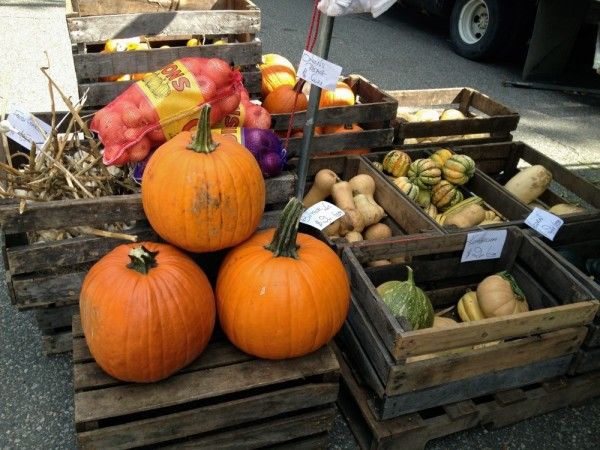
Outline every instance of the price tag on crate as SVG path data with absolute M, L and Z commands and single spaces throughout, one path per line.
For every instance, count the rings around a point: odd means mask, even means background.
M 322 230 L 330 224 L 344 215 L 344 211 L 329 202 L 321 201 L 307 209 L 302 215 L 299 222 L 309 225 L 318 229 L 318 230 Z
M 564 222 L 561 218 L 549 212 L 536 207 L 525 220 L 525 224 L 535 230 L 542 235 L 552 241 L 557 233 L 564 223 Z
M 27 149 L 31 148 L 32 143 L 36 144 L 37 148 L 41 148 L 50 134 L 51 130 L 51 126 L 35 117 L 27 111 L 12 104 L 8 106 L 7 119 L 8 123 L 4 122 L 2 126 L 6 126 L 6 136 L 13 140 Z
M 302 56 L 297 72 L 299 77 L 310 83 L 327 90 L 335 90 L 337 83 L 342 71 L 342 67 L 332 63 L 308 51 L 304 50 Z
M 461 259 L 461 262 L 469 262 L 474 261 L 500 258 L 507 236 L 507 230 L 486 230 L 484 231 L 480 231 L 468 233 L 466 242 Z

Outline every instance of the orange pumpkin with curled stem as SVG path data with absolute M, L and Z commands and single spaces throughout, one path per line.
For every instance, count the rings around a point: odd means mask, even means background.
M 336 87 L 336 89 L 332 91 L 328 90 L 322 90 L 319 103 L 320 108 L 335 106 L 351 106 L 355 104 L 355 95 L 350 86 L 344 82 L 338 81 Z
M 216 287 L 217 309 L 221 326 L 232 343 L 243 351 L 262 358 L 279 359 L 301 356 L 316 350 L 328 342 L 340 329 L 348 312 L 350 293 L 349 281 L 339 257 L 323 242 L 311 236 L 298 232 L 298 222 L 303 209 L 302 203 L 293 197 L 284 209 L 278 228 L 260 232 L 235 248 L 227 255 L 219 271 Z
M 195 136 L 189 131 L 183 131 L 157 149 L 145 168 L 141 189 L 144 211 L 153 229 L 165 240 L 181 248 L 194 252 L 210 252 L 233 246 L 249 238 L 259 225 L 265 207 L 265 185 L 261 170 L 255 158 L 247 148 L 226 136 L 210 132 L 210 105 L 203 105 Z
M 110 375 L 121 380 L 137 382 L 153 382 L 167 377 L 189 364 L 200 355 L 207 345 L 214 327 L 216 314 L 213 290 L 205 274 L 190 258 L 179 250 L 167 244 L 146 242 L 118 246 L 99 260 L 90 270 L 83 281 L 79 302 L 82 328 L 91 353 L 100 367 Z
M 284 85 L 278 87 L 270 93 L 269 93 L 261 105 L 271 114 L 281 114 L 290 113 L 293 111 L 305 111 L 308 105 L 308 100 L 306 96 L 302 91 L 302 87 L 304 84 L 304 80 L 299 80 L 294 86 Z

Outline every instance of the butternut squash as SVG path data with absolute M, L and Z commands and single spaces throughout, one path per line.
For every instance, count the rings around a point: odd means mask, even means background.
M 369 226 L 364 230 L 364 239 L 367 240 L 380 239 L 387 238 L 392 236 L 392 231 L 390 227 L 385 224 L 381 223 L 377 223 Z
M 365 194 L 359 194 L 354 196 L 354 201 L 356 208 L 361 214 L 364 220 L 364 226 L 367 227 L 377 223 L 384 217 L 385 213 L 383 209 L 376 203 L 371 201 Z
M 328 169 L 323 169 L 316 173 L 314 182 L 310 190 L 305 196 L 303 200 L 303 205 L 308 208 L 330 196 L 333 185 L 340 180 L 335 173 Z
M 511 178 L 505 185 L 505 188 L 513 195 L 524 203 L 529 204 L 538 198 L 548 187 L 552 180 L 552 174 L 546 168 L 541 165 L 533 165 L 522 170 Z
M 354 231 L 350 231 L 352 232 L 348 232 L 345 237 L 346 241 L 350 243 L 354 242 L 358 242 L 363 240 L 363 235 L 362 237 L 361 233 Z
M 449 225 L 454 225 L 460 228 L 469 228 L 480 224 L 485 218 L 485 210 L 478 204 L 473 203 L 466 206 L 457 212 L 447 215 L 443 224 L 446 226 Z

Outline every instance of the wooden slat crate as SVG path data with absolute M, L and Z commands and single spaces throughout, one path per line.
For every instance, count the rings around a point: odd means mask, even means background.
M 316 173 L 322 169 L 329 169 L 336 173 L 341 180 L 348 181 L 354 176 L 360 174 L 370 175 L 375 181 L 375 188 L 374 199 L 386 211 L 387 215 L 381 222 L 389 226 L 392 230 L 394 236 L 423 233 L 442 233 L 426 221 L 416 206 L 398 192 L 385 180 L 383 175 L 364 160 L 356 156 L 335 156 L 312 158 L 309 163 L 306 192 L 310 189 Z M 332 246 L 336 245 L 340 248 L 348 243 L 343 238 L 333 241 L 323 234 L 323 240 Z M 292 161 L 293 165 L 298 161 Z M 328 197 L 327 201 L 333 201 Z
M 522 225 L 525 217 L 531 212 L 530 208 L 519 201 L 488 176 L 479 168 L 477 168 L 474 175 L 468 183 L 458 187 L 463 194 L 464 198 L 475 196 L 481 197 L 484 201 L 483 205 L 485 209 L 493 211 L 498 215 L 504 219 L 502 222 L 481 226 L 487 228 L 501 227 L 513 225 Z M 410 156 L 413 161 L 420 158 L 428 158 L 436 150 L 429 148 L 421 149 L 401 149 Z M 432 226 L 441 231 L 448 232 L 465 231 L 455 227 L 448 227 L 440 225 L 432 218 L 423 213 L 422 209 L 418 208 L 422 213 L 427 216 L 427 220 Z M 381 163 L 388 151 L 370 153 L 362 157 L 372 163 L 377 162 Z M 388 181 L 394 188 L 398 192 L 404 197 L 406 197 L 399 188 L 393 184 L 393 177 L 389 177 L 384 175 Z M 414 201 L 410 202 L 419 207 Z
M 94 108 L 105 106 L 134 81 L 101 81 L 101 77 L 106 77 L 124 74 L 153 72 L 179 58 L 186 57 L 218 57 L 243 68 L 246 89 L 253 93 L 260 92 L 261 76 L 256 65 L 261 62 L 262 44 L 256 35 L 260 29 L 260 10 L 249 0 L 190 0 L 182 2 L 148 2 L 135 0 L 99 2 L 90 0 L 72 0 L 73 12 L 67 16 L 67 25 L 73 49 L 74 64 L 80 95 L 88 90 L 86 108 Z M 144 36 L 152 49 L 110 53 L 100 53 L 106 40 L 117 38 Z M 221 45 L 209 44 L 187 48 L 186 42 L 190 37 L 226 37 L 229 43 Z M 158 48 L 168 44 L 170 48 Z
M 383 244 L 372 242 L 344 248 L 342 258 L 350 275 L 353 297 L 346 328 L 340 337 L 348 350 L 350 358 L 374 393 L 372 407 L 379 418 L 386 419 L 420 409 L 418 405 L 425 404 L 429 407 L 443 405 L 450 397 L 454 403 L 467 398 L 538 381 L 540 376 L 549 377 L 567 373 L 569 366 L 585 337 L 598 308 L 598 300 L 570 273 L 557 263 L 533 240 L 516 227 L 509 227 L 501 257 L 497 259 L 460 263 L 468 233 L 433 236 L 416 235 L 398 238 L 396 242 Z M 369 261 L 402 256 L 414 270 L 416 284 L 426 291 L 436 311 L 453 306 L 468 289 L 474 290 L 479 282 L 489 275 L 505 270 L 510 272 L 526 295 L 531 310 L 524 313 L 459 324 L 455 327 L 412 330 L 406 320 L 394 318 L 377 293 L 375 287 L 390 279 L 407 279 L 404 265 L 364 268 Z
M 140 194 L 132 194 L 89 199 L 63 200 L 27 204 L 26 210 L 20 215 L 18 202 L 0 204 L 0 244 L 4 265 L 4 276 L 11 301 L 19 309 L 37 309 L 36 317 L 43 336 L 43 349 L 46 354 L 70 351 L 70 318 L 73 312 L 73 305 L 77 304 L 81 283 L 88 269 L 100 258 L 124 240 L 92 236 L 84 236 L 56 241 L 30 243 L 26 233 L 52 229 L 64 229 L 79 226 L 101 227 L 110 223 L 136 221 L 136 226 L 126 233 L 138 235 L 139 240 L 156 240 L 157 236 L 147 224 L 141 202 Z M 267 209 L 260 227 L 275 226 L 279 213 L 278 207 L 293 196 L 297 177 L 291 172 L 285 172 L 280 176 L 265 180 L 267 188 Z
M 565 224 L 560 229 L 552 242 L 532 230 L 533 239 L 539 243 L 557 263 L 561 265 L 572 274 L 594 294 L 596 299 L 600 299 L 600 279 L 594 279 L 587 270 L 585 263 L 588 258 L 600 258 L 600 217 L 595 219 L 583 220 Z M 573 372 L 581 373 L 600 369 L 600 312 L 596 317 L 574 363 Z
M 416 412 L 385 420 L 378 420 L 369 406 L 370 392 L 358 374 L 354 371 L 341 350 L 336 348 L 342 376 L 340 386 L 340 392 L 337 403 L 361 449 L 366 450 L 389 450 L 401 448 L 408 450 L 424 449 L 427 441 L 482 425 L 498 428 L 510 425 L 526 419 L 568 406 L 575 405 L 600 395 L 600 371 L 572 377 L 559 377 L 541 382 L 537 382 L 518 388 L 495 392 L 489 395 L 475 397 L 457 402 L 449 401 L 440 407 L 422 409 Z
M 395 143 L 407 145 L 423 145 L 422 141 L 463 143 L 469 141 L 476 143 L 513 140 L 510 132 L 516 129 L 520 118 L 518 113 L 474 89 L 466 87 L 458 88 L 386 91 L 398 101 L 398 111 L 412 112 L 422 109 L 435 109 L 441 111 L 449 108 L 458 109 L 468 118 L 461 120 L 450 120 L 426 122 L 409 122 L 399 116 L 394 120 L 395 136 Z M 476 136 L 484 133 L 484 136 Z
M 77 316 L 73 319 L 73 370 L 76 438 L 79 448 L 129 448 L 145 446 L 175 448 L 189 447 L 200 448 L 254 448 L 280 445 L 284 448 L 318 449 L 326 447 L 327 435 L 335 414 L 334 404 L 337 397 L 339 384 L 339 363 L 328 345 L 305 357 L 276 361 L 257 359 L 238 350 L 227 341 L 218 339 L 211 342 L 199 358 L 176 374 L 160 382 L 148 384 L 124 383 L 109 376 L 95 363 L 88 349 Z
M 357 103 L 353 106 L 333 107 L 327 107 L 319 110 L 315 122 L 315 126 L 357 123 L 365 130 L 360 132 L 330 134 L 328 135 L 317 135 L 312 138 L 311 153 L 367 148 L 378 148 L 391 146 L 393 139 L 393 129 L 390 121 L 395 117 L 397 105 L 396 100 L 372 83 L 360 75 L 350 75 L 342 80 L 350 86 L 358 99 Z M 291 114 L 272 114 L 272 129 L 287 131 Z M 291 156 L 297 156 L 302 146 L 302 137 L 289 139 L 288 151 Z M 302 111 L 294 114 L 294 129 L 302 129 L 306 121 L 306 112 Z

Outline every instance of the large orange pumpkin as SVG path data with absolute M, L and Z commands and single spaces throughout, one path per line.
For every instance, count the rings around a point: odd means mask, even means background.
M 88 272 L 82 284 L 79 303 L 83 330 L 90 352 L 100 367 L 113 377 L 126 381 L 143 382 L 153 382 L 168 377 L 197 358 L 207 345 L 214 327 L 216 313 L 213 291 L 205 274 L 191 259 L 179 250 L 167 244 L 147 242 L 120 245 L 99 260 Z
M 355 104 L 355 95 L 350 86 L 343 82 L 339 81 L 337 84 L 336 89 L 332 91 L 326 90 L 322 90 L 319 105 L 320 108 L 334 106 L 351 106 Z
M 291 113 L 295 105 L 295 111 L 305 111 L 308 105 L 308 100 L 305 94 L 302 92 L 303 80 L 301 80 L 293 86 L 285 85 L 280 86 L 267 95 L 261 106 L 272 114 L 280 114 Z
M 144 211 L 153 229 L 165 240 L 181 248 L 195 252 L 210 252 L 233 246 L 247 239 L 259 225 L 265 207 L 265 184 L 259 165 L 249 150 L 226 136 L 215 133 L 211 136 L 209 119 L 211 106 L 205 105 L 202 110 L 195 137 L 188 131 L 184 131 L 159 147 L 147 164 L 142 181 L 142 200 Z
M 232 343 L 243 351 L 262 358 L 279 359 L 301 356 L 316 350 L 328 342 L 340 329 L 347 315 L 350 295 L 349 281 L 339 257 L 323 242 L 311 236 L 298 232 L 298 222 L 303 208 L 300 201 L 293 198 L 284 209 L 278 228 L 260 232 L 231 251 L 226 257 L 219 271 L 216 287 L 217 309 L 221 326 Z

